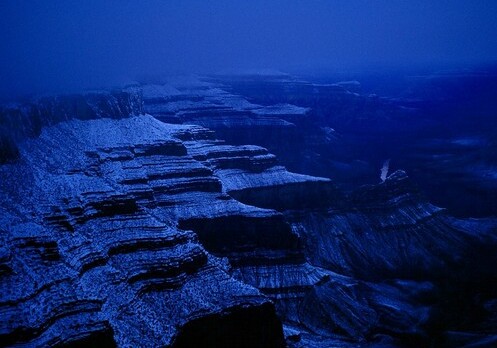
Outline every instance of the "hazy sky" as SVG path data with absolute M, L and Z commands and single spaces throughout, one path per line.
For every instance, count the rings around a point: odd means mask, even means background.
M 473 63 L 497 61 L 497 0 L 294 0 L 276 1 L 240 0 L 236 1 L 140 0 L 0 0 L 0 96 L 31 92 L 50 92 L 121 83 L 135 79 L 138 75 L 160 73 L 215 72 L 228 69 L 272 68 L 281 70 L 318 68 L 337 69 L 352 69 L 377 65 L 408 65 L 430 63 Z

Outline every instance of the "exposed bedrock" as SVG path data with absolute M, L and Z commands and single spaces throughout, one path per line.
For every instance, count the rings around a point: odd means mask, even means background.
M 103 91 L 91 92 L 81 95 L 68 95 L 41 97 L 29 101 L 0 105 L 0 164 L 13 161 L 18 158 L 19 152 L 16 145 L 18 141 L 30 137 L 39 135 L 43 127 L 72 119 L 88 120 L 106 117 L 107 118 L 120 119 L 143 113 L 143 102 L 140 93 L 117 90 L 111 92 Z
M 224 191 L 239 201 L 254 206 L 282 211 L 290 209 L 322 208 L 332 206 L 340 206 L 343 202 L 343 194 L 338 190 L 330 179 L 316 177 L 288 172 L 284 167 L 278 165 L 275 156 L 271 154 L 264 148 L 257 146 L 239 146 L 227 145 L 223 142 L 212 140 L 194 141 L 184 142 L 189 154 L 194 158 L 212 169 L 215 175 L 222 181 Z
M 42 97 L 27 101 L 18 103 L 5 104 L 0 108 L 1 120 L 1 126 L 20 135 L 30 136 L 40 134 L 41 129 L 45 126 L 55 124 L 59 122 L 75 119 L 87 120 L 106 117 L 116 119 L 120 119 L 143 113 L 143 105 L 141 96 L 137 93 L 132 93 L 119 90 L 110 92 L 104 91 L 92 92 L 76 95 L 65 95 Z
M 478 223 L 473 220 L 457 220 L 447 215 L 446 211 L 428 203 L 413 188 L 405 174 L 399 171 L 393 174 L 382 184 L 362 188 L 352 195 L 349 209 L 333 210 L 326 212 L 307 212 L 294 217 L 288 213 L 288 218 L 294 221 L 293 228 L 303 239 L 308 257 L 317 265 L 341 273 L 366 279 L 385 278 L 402 278 L 407 276 L 411 279 L 427 279 L 446 274 L 448 269 L 460 269 L 467 263 L 471 253 L 476 251 L 483 241 L 495 232 L 495 221 L 482 221 Z
M 85 346 L 97 342 L 117 347 L 196 346 L 317 347 L 365 345 L 422 346 L 490 341 L 497 326 L 495 280 L 496 221 L 453 218 L 443 209 L 430 205 L 403 171 L 397 171 L 380 184 L 362 187 L 348 196 L 337 189 L 333 180 L 288 172 L 265 148 L 255 145 L 231 145 L 217 139 L 213 131 L 197 125 L 167 124 L 149 115 L 122 117 L 108 110 L 109 116 L 90 120 L 70 120 L 42 128 L 38 137 L 16 141 L 17 161 L 0 165 L 0 314 L 0 341 L 6 345 L 49 346 Z M 198 117 L 220 125 L 227 116 L 222 112 L 217 120 L 209 113 L 196 115 L 190 104 L 173 89 L 153 87 L 149 112 L 156 110 L 158 119 L 171 107 L 176 118 Z M 258 114 L 275 115 L 282 112 L 306 112 L 287 105 L 268 107 L 244 104 L 238 98 L 205 88 L 194 102 L 225 102 L 251 112 L 238 114 L 245 122 Z
M 357 341 L 389 346 L 425 346 L 438 343 L 489 339 L 481 328 L 491 326 L 480 314 L 489 312 L 489 301 L 497 295 L 487 289 L 495 278 L 494 257 L 496 222 L 492 220 L 458 220 L 449 216 L 445 210 L 430 204 L 402 172 L 396 172 L 382 184 L 364 187 L 345 197 L 331 180 L 289 173 L 282 167 L 272 164 L 263 149 L 255 146 L 229 146 L 210 138 L 203 142 L 184 142 L 190 154 L 211 169 L 222 183 L 223 192 L 246 204 L 280 211 L 299 241 L 297 250 L 259 250 L 251 252 L 225 249 L 219 256 L 227 256 L 232 263 L 235 277 L 258 288 L 273 299 L 285 325 L 285 334 L 291 346 L 346 346 Z M 359 95 L 348 85 L 315 85 L 286 77 L 281 80 L 213 80 L 225 85 L 197 82 L 171 90 L 169 86 L 144 87 L 145 109 L 159 118 L 202 125 L 213 129 L 231 144 L 256 144 L 266 146 L 277 153 L 284 163 L 302 172 L 341 178 L 345 183 L 364 176 L 377 177 L 376 171 L 363 162 L 351 160 L 358 154 L 381 151 L 396 151 L 396 147 L 384 149 L 374 142 L 378 134 L 395 138 L 398 131 L 407 132 L 426 126 L 425 122 L 410 123 L 411 110 L 374 96 Z M 225 227 L 198 218 L 190 227 L 203 234 L 213 235 L 215 230 L 226 231 Z M 351 133 L 360 137 L 362 148 L 354 148 L 355 138 L 342 139 L 338 132 Z M 477 338 L 469 339 L 464 332 L 479 330 Z M 457 321 L 464 313 L 468 319 Z M 262 157 L 264 166 L 256 165 Z M 371 147 L 363 145 L 372 140 Z
M 457 346 L 457 340 L 466 337 L 471 342 L 490 340 L 495 329 L 490 323 L 494 315 L 488 304 L 497 294 L 492 286 L 497 278 L 492 266 L 496 261 L 495 255 L 497 224 L 495 220 L 455 219 L 447 215 L 446 211 L 431 205 L 415 190 L 404 172 L 395 172 L 382 184 L 362 188 L 350 198 L 351 207 L 341 210 L 294 212 L 285 213 L 294 230 L 301 238 L 307 258 L 311 264 L 331 271 L 328 281 L 320 281 L 293 312 L 288 323 L 304 342 L 308 342 L 306 329 L 328 338 L 337 334 L 357 340 L 381 343 L 385 337 L 389 337 L 393 346 Z M 479 333 L 470 339 L 467 332 Z
M 428 305 L 423 305 L 420 299 L 432 290 L 432 285 L 423 283 L 394 281 L 390 282 L 370 283 L 356 280 L 335 274 L 329 281 L 318 284 L 312 290 L 304 299 L 296 312 L 298 323 L 312 332 L 328 338 L 339 336 L 345 340 L 351 340 L 358 342 L 380 343 L 385 337 L 390 337 L 393 346 L 406 346 L 417 347 L 427 345 L 429 341 L 423 329 L 430 317 L 430 309 Z
M 290 174 L 277 165 L 263 169 L 249 166 L 253 158 L 265 156 L 264 151 L 257 147 L 233 147 L 214 141 L 185 143 L 189 153 L 211 168 L 223 183 L 223 190 L 233 197 L 247 204 L 282 211 L 300 240 L 301 249 L 309 263 L 291 261 L 288 252 L 272 254 L 268 251 L 249 253 L 224 253 L 234 265 L 233 274 L 239 279 L 257 287 L 275 300 L 278 312 L 293 333 L 298 345 L 317 345 L 317 341 L 308 337 L 317 334 L 328 344 L 338 335 L 340 344 L 347 340 L 417 346 L 429 344 L 437 334 L 429 328 L 438 320 L 448 324 L 447 319 L 471 307 L 472 299 L 480 290 L 480 285 L 474 287 L 474 292 L 466 291 L 467 297 L 456 306 L 462 292 L 447 293 L 445 289 L 462 285 L 458 270 L 467 275 L 475 268 L 484 270 L 477 281 L 485 283 L 494 276 L 486 265 L 495 263 L 488 257 L 474 257 L 489 238 L 489 245 L 496 245 L 492 239 L 495 221 L 454 220 L 443 210 L 428 203 L 403 172 L 394 173 L 384 184 L 362 188 L 347 198 L 336 189 L 330 180 Z M 183 102 L 162 102 L 155 104 L 156 110 L 166 108 L 176 115 L 177 121 L 210 126 L 234 144 L 250 143 L 254 139 L 264 138 L 259 144 L 300 153 L 303 160 L 315 166 L 314 153 L 307 149 L 330 152 L 329 142 L 339 135 L 331 131 L 312 138 L 291 134 L 292 127 L 288 127 L 284 122 L 296 124 L 300 130 L 306 123 L 301 115 L 288 116 L 280 112 L 270 115 L 272 126 L 263 126 L 268 118 L 256 116 L 258 106 L 248 105 L 239 97 L 225 93 L 224 100 L 229 100 L 231 111 L 214 110 L 199 112 L 219 96 L 201 96 L 194 100 L 189 96 L 176 96 L 176 101 L 183 98 Z M 306 100 L 289 99 L 285 102 L 321 103 L 322 98 L 328 98 L 324 105 L 308 104 L 318 108 L 310 113 L 327 124 L 330 120 L 325 110 L 333 109 L 349 128 L 354 130 L 372 126 L 375 132 L 386 122 L 396 129 L 396 106 L 387 106 L 388 112 L 383 114 L 384 103 L 376 99 L 354 95 L 337 86 L 323 86 L 319 95 Z M 254 259 L 254 253 L 259 261 L 255 264 L 241 263 L 237 260 Z M 357 114 L 367 116 L 367 122 L 347 117 Z M 443 324 L 434 331 L 442 332 L 452 325 Z M 437 302 L 443 302 L 446 295 L 450 305 L 438 306 Z M 359 320 L 363 313 L 369 313 L 366 320 Z M 317 320 L 316 313 L 322 313 L 324 319 Z M 303 148 L 292 149 L 297 142 Z M 467 259 L 475 259 L 468 267 Z M 310 94 L 315 86 L 308 85 Z M 317 134 L 314 128 L 309 134 Z
M 215 339 L 225 330 L 230 329 L 234 335 L 225 337 L 225 345 L 242 344 L 249 338 L 252 346 L 281 346 L 283 342 L 281 323 L 276 316 L 273 304 L 255 288 L 237 281 L 228 274 L 225 266 L 205 250 L 195 233 L 177 228 L 179 220 L 187 221 L 197 216 L 226 219 L 236 216 L 247 220 L 246 230 L 254 233 L 265 221 L 289 237 L 293 233 L 278 212 L 243 205 L 223 193 L 221 182 L 210 169 L 187 154 L 187 149 L 179 138 L 205 137 L 199 127 L 166 125 L 148 116 L 116 120 L 71 121 L 44 128 L 39 137 L 19 142 L 20 159 L 14 164 L 0 166 L 1 190 L 2 249 L 0 253 L 1 285 L 1 310 L 0 335 L 3 344 L 38 346 L 88 345 L 98 341 L 109 346 L 163 346 L 187 344 Z M 196 323 L 218 329 L 202 333 Z

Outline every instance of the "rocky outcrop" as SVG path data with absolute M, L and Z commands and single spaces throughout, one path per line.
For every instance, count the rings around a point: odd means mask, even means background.
M 278 156 L 280 163 L 292 171 L 318 176 L 331 177 L 341 182 L 372 182 L 371 180 L 365 181 L 365 177 L 376 176 L 376 168 L 370 168 L 366 162 L 355 160 L 356 153 L 366 151 L 362 148 L 355 148 L 353 142 L 341 138 L 341 131 L 353 129 L 373 130 L 386 124 L 404 125 L 407 121 L 404 113 L 400 121 L 396 117 L 399 109 L 375 98 L 360 95 L 347 89 L 348 85 L 319 85 L 295 79 L 287 76 L 283 79 L 276 77 L 265 78 L 243 75 L 236 78 L 231 78 L 227 76 L 189 80 L 187 84 L 172 80 L 166 85 L 148 85 L 136 86 L 134 90 L 142 91 L 144 99 L 144 109 L 164 122 L 195 124 L 204 126 L 215 131 L 218 138 L 235 145 L 256 144 L 267 148 Z M 351 124 L 337 132 L 333 127 L 344 124 Z M 388 107 L 388 116 L 383 112 Z M 365 136 L 364 132 L 360 132 L 360 136 Z
M 221 183 L 208 168 L 188 155 L 185 145 L 174 134 L 203 137 L 198 127 L 168 126 L 147 116 L 119 120 L 72 121 L 42 130 L 40 137 L 19 143 L 20 157 L 16 164 L 1 166 L 3 239 L 1 304 L 2 318 L 1 328 L 2 342 L 8 345 L 26 343 L 34 346 L 86 344 L 100 340 L 119 346 L 201 345 L 204 339 L 218 340 L 220 334 L 229 328 L 235 336 L 226 336 L 220 342 L 227 346 L 237 343 L 274 346 L 283 345 L 281 325 L 275 314 L 273 305 L 258 290 L 235 280 L 228 274 L 225 264 L 209 254 L 199 242 L 210 238 L 177 227 L 203 215 L 210 217 L 215 225 L 237 217 L 262 225 L 265 220 L 291 237 L 291 232 L 279 213 L 246 206 L 223 194 Z M 247 240 L 256 239 L 249 234 L 248 238 L 235 237 L 233 244 L 243 249 Z M 270 248 L 275 242 L 263 241 L 261 247 Z M 247 230 L 257 231 L 247 222 Z M 201 331 L 211 326 L 217 330 Z M 269 329 L 260 331 L 261 326 Z
M 252 103 L 267 105 L 286 103 L 309 108 L 304 122 L 290 121 L 297 126 L 300 134 L 286 138 L 283 133 L 274 138 L 267 134 L 252 142 L 235 133 L 230 135 L 223 134 L 223 138 L 235 143 L 240 140 L 246 143 L 261 144 L 277 155 L 281 162 L 290 170 L 314 175 L 330 177 L 350 190 L 359 184 L 372 184 L 376 182 L 378 170 L 388 158 L 393 169 L 405 169 L 434 204 L 445 207 L 458 217 L 485 217 L 497 215 L 497 207 L 492 201 L 497 192 L 495 133 L 496 129 L 494 120 L 497 96 L 497 80 L 494 68 L 473 68 L 450 71 L 386 72 L 319 75 L 310 77 L 305 81 L 289 78 L 281 79 L 274 77 L 257 78 L 248 75 L 231 78 L 221 76 L 211 80 L 229 92 L 244 97 Z M 328 137 L 325 129 L 334 129 L 335 137 Z M 359 79 L 365 87 L 360 90 L 355 80 Z M 353 80 L 339 83 L 343 78 Z
M 257 133 L 269 125 L 282 129 L 294 129 L 307 113 L 287 104 L 257 105 L 207 83 L 177 82 L 173 85 L 129 87 L 126 92 L 134 102 L 125 105 L 142 105 L 138 98 L 143 94 L 145 110 L 154 115 L 133 115 L 141 110 L 115 106 L 119 99 L 111 94 L 98 103 L 86 96 L 83 112 L 58 105 L 48 123 L 33 133 L 30 125 L 15 136 L 15 161 L 0 165 L 0 313 L 0 341 L 6 345 L 52 346 L 104 344 L 108 346 L 201 346 L 240 347 L 265 346 L 316 347 L 368 345 L 421 346 L 493 341 L 494 337 L 497 292 L 493 289 L 497 222 L 493 220 L 456 219 L 428 202 L 403 171 L 396 171 L 380 184 L 364 186 L 346 195 L 332 179 L 288 172 L 275 155 L 259 145 L 238 145 L 218 139 L 220 130 L 246 129 Z M 323 131 L 328 138 L 337 136 L 330 127 Z M 331 86 L 343 92 L 344 86 Z
M 411 279 L 429 279 L 444 274 L 448 268 L 462 268 L 465 261 L 468 247 L 489 232 L 483 223 L 476 230 L 474 224 L 462 220 L 458 221 L 447 215 L 446 211 L 430 204 L 417 192 L 404 172 L 396 171 L 384 183 L 374 186 L 364 187 L 354 193 L 349 201 L 350 207 L 340 211 L 331 211 L 324 213 L 309 212 L 295 217 L 294 229 L 306 240 L 306 248 L 314 264 L 341 273 L 364 279 L 401 278 L 408 274 Z
M 286 210 L 294 207 L 300 209 L 312 207 L 327 206 L 334 203 L 339 206 L 341 195 L 330 179 L 316 177 L 288 172 L 285 168 L 277 164 L 276 158 L 264 148 L 256 146 L 231 146 L 218 141 L 190 142 L 185 144 L 193 157 L 213 169 L 216 176 L 220 178 L 224 185 L 224 189 L 229 195 L 242 202 L 251 205 L 279 210 Z
M 39 135 L 43 127 L 72 119 L 79 119 L 84 120 L 95 119 L 104 117 L 118 119 L 125 118 L 131 115 L 137 115 L 143 113 L 143 107 L 141 95 L 135 91 L 125 91 L 118 90 L 110 92 L 104 91 L 91 92 L 81 95 L 66 95 L 41 97 L 27 101 L 8 104 L 0 106 L 0 164 L 18 159 L 18 151 L 16 147 L 16 143 L 26 138 Z
M 484 293 L 491 297 L 497 295 L 492 291 L 488 292 L 488 286 L 496 276 L 489 268 L 495 261 L 495 256 L 490 256 L 485 250 L 494 249 L 497 221 L 457 220 L 447 215 L 446 211 L 429 204 L 416 189 L 403 171 L 396 171 L 382 184 L 364 187 L 355 192 L 347 201 L 348 206 L 326 211 L 285 212 L 286 219 L 291 222 L 293 230 L 301 237 L 307 259 L 312 265 L 330 271 L 328 280 L 319 282 L 302 301 L 293 322 L 326 337 L 338 333 L 350 338 L 383 344 L 385 339 L 395 346 L 425 346 L 433 343 L 450 345 L 446 339 L 438 336 L 454 324 L 461 328 L 468 324 L 465 320 L 455 320 L 448 319 L 466 312 L 468 321 L 473 323 L 465 328 L 469 331 L 482 317 L 473 314 L 483 310 L 485 301 L 475 300 Z M 300 329 L 304 341 L 308 342 L 304 330 Z
M 306 258 L 282 258 L 265 250 L 257 262 L 249 261 L 255 253 L 228 254 L 234 267 L 233 274 L 239 279 L 258 288 L 274 300 L 279 314 L 283 319 L 289 344 L 293 346 L 343 344 L 348 340 L 375 342 L 382 344 L 403 345 L 407 344 L 422 345 L 430 344 L 435 336 L 429 329 L 439 310 L 447 317 L 458 311 L 448 308 L 441 309 L 435 303 L 447 295 L 444 290 L 448 283 L 456 287 L 461 278 L 478 279 L 482 274 L 471 273 L 466 261 L 495 233 L 495 222 L 477 222 L 452 219 L 446 211 L 430 204 L 402 171 L 395 172 L 382 184 L 363 187 L 347 197 L 328 179 L 288 173 L 263 148 L 252 146 L 230 146 L 214 140 L 184 142 L 192 156 L 210 168 L 222 182 L 224 191 L 239 201 L 255 206 L 281 211 L 298 237 L 300 251 Z M 253 117 L 258 112 L 238 97 L 223 91 L 213 92 L 217 99 L 238 100 L 237 104 L 209 109 L 205 104 L 213 96 L 205 90 L 187 103 L 189 110 L 172 110 L 177 122 L 193 123 L 211 127 L 231 144 L 252 143 L 267 145 L 274 149 L 283 148 L 288 158 L 307 158 L 303 150 L 315 149 L 321 153 L 328 151 L 340 135 L 330 128 L 320 131 L 310 127 L 302 116 L 292 117 L 276 110 L 272 115 L 303 128 L 307 135 L 286 133 L 275 129 L 265 130 L 247 122 L 246 131 L 241 120 Z M 397 106 L 387 106 L 390 111 L 379 118 L 373 115 L 385 111 L 384 102 L 372 96 L 366 98 L 346 90 L 346 86 L 319 86 L 302 83 L 290 84 L 296 94 L 277 91 L 282 84 L 257 80 L 253 86 L 270 88 L 247 93 L 262 103 L 289 101 L 312 107 L 311 115 L 327 125 L 336 122 L 355 130 L 371 126 L 381 133 L 381 127 L 396 128 Z M 179 99 L 192 97 L 175 95 L 175 101 L 165 100 L 155 103 L 153 113 L 160 108 L 168 108 Z M 198 220 L 191 227 L 202 235 L 215 229 Z M 350 115 L 365 115 L 366 119 L 361 119 L 361 127 L 357 128 L 357 120 L 339 120 Z M 338 118 L 324 120 L 323 112 L 333 107 Z M 230 86 L 243 93 L 248 84 L 230 81 Z M 494 261 L 478 261 L 480 269 Z M 468 299 L 473 296 L 481 290 L 476 287 Z M 316 164 L 312 159 L 311 173 Z M 296 144 L 303 146 L 294 152 Z M 320 105 L 307 104 L 311 100 Z M 288 82 L 284 82 L 285 88 L 290 88 Z M 258 133 L 259 138 L 249 132 Z

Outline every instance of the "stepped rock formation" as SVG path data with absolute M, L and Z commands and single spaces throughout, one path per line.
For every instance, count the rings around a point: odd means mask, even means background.
M 497 226 L 496 220 L 456 219 L 429 203 L 401 170 L 393 173 L 381 184 L 362 187 L 347 195 L 331 179 L 290 172 L 260 144 L 234 145 L 222 140 L 222 135 L 244 127 L 255 134 L 263 129 L 280 129 L 272 136 L 286 139 L 299 128 L 289 119 L 302 119 L 310 110 L 289 105 L 254 105 L 210 84 L 177 80 L 174 86 L 132 86 L 127 91 L 51 99 L 49 110 L 45 101 L 2 109 L 2 126 L 10 144 L 0 168 L 0 241 L 0 343 L 7 346 L 85 346 L 96 344 L 124 347 L 134 346 L 303 347 L 358 346 L 426 346 L 430 344 L 458 345 L 496 341 L 497 294 L 491 285 L 497 274 L 494 269 Z M 40 127 L 20 126 L 37 114 L 43 122 Z
M 223 219 L 231 215 L 283 225 L 282 217 L 273 212 L 246 206 L 231 199 L 222 192 L 220 182 L 210 170 L 190 157 L 182 143 L 172 136 L 177 132 L 195 135 L 196 127 L 168 127 L 146 115 L 122 120 L 72 121 L 44 129 L 39 137 L 20 144 L 20 161 L 2 167 L 2 219 L 6 230 L 3 234 L 5 253 L 2 264 L 2 342 L 9 344 L 26 342 L 39 346 L 89 342 L 103 337 L 119 346 L 154 346 L 167 345 L 177 341 L 179 347 L 193 342 L 200 322 L 216 327 L 218 335 L 230 327 L 240 335 L 235 340 L 251 339 L 255 345 L 260 340 L 282 345 L 281 327 L 269 302 L 255 289 L 236 281 L 227 274 L 221 261 L 209 255 L 193 232 L 177 229 L 178 220 L 203 216 L 195 206 L 202 206 L 209 217 Z M 282 234 L 291 232 L 280 228 Z M 272 329 L 260 332 L 261 327 Z

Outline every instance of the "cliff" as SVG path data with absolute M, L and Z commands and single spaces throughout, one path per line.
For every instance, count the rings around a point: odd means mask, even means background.
M 5 129 L 17 129 L 12 139 L 17 155 L 0 166 L 0 222 L 2 247 L 0 251 L 0 340 L 3 345 L 55 346 L 103 344 L 107 346 L 201 346 L 240 347 L 315 346 L 374 344 L 423 346 L 436 343 L 493 340 L 496 292 L 490 285 L 497 275 L 494 271 L 497 224 L 495 220 L 456 219 L 428 202 L 403 171 L 394 172 L 381 184 L 364 186 L 347 195 L 331 179 L 290 172 L 261 145 L 230 145 L 205 126 L 209 124 L 240 125 L 240 116 L 245 127 L 288 126 L 281 106 L 251 106 L 248 114 L 217 113 L 215 118 L 189 109 L 190 117 L 176 112 L 165 115 L 164 105 L 179 103 L 187 88 L 177 83 L 178 88 L 134 87 L 127 90 L 124 106 L 113 93 L 71 98 L 84 101 L 85 108 L 68 109 L 56 103 L 51 112 L 39 103 L 9 111 L 10 123 Z M 208 86 L 199 92 L 238 106 L 231 97 Z M 29 121 L 24 128 L 22 115 L 45 115 L 37 132 Z M 453 318 L 466 313 L 465 319 L 455 323 Z M 269 111 L 258 119 L 259 110 Z

